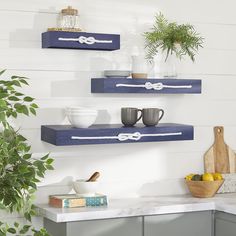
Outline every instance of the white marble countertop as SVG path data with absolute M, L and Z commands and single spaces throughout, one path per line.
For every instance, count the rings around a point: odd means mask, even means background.
M 232 194 L 219 194 L 212 198 L 202 199 L 198 198 L 194 198 L 189 195 L 162 196 L 154 197 L 126 198 L 128 199 L 110 199 L 109 206 L 105 207 L 67 208 L 53 208 L 46 204 L 42 205 L 38 205 L 39 212 L 42 216 L 51 220 L 55 222 L 66 222 L 77 221 L 90 220 L 127 217 L 138 216 L 142 216 L 164 214 L 176 213 L 189 212 L 199 211 L 214 210 L 222 211 L 227 213 L 236 214 L 236 193 Z

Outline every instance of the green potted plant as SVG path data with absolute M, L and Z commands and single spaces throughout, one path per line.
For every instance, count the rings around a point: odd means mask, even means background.
M 31 224 L 31 217 L 36 215 L 36 210 L 33 201 L 35 192 L 37 189 L 37 183 L 40 182 L 40 178 L 43 178 L 47 170 L 52 170 L 53 159 L 47 154 L 41 158 L 34 159 L 30 151 L 31 147 L 28 143 L 26 138 L 21 135 L 19 130 L 15 130 L 11 123 L 11 118 L 17 118 L 20 113 L 27 116 L 31 114 L 36 115 L 37 104 L 34 103 L 34 98 L 25 95 L 16 89 L 24 85 L 28 85 L 27 78 L 18 76 L 11 76 L 11 79 L 0 79 L 0 124 L 1 128 L 0 135 L 0 209 L 10 213 L 16 212 L 22 215 L 27 220 L 28 224 L 21 226 L 17 221 L 12 225 L 8 225 L 7 222 L 0 222 L 0 236 L 4 236 L 9 234 L 18 235 L 26 235 L 43 236 L 47 236 L 49 235 L 45 229 L 36 230 Z M 0 74 L 1 75 L 6 71 L 1 71 Z
M 195 56 L 199 49 L 203 47 L 203 38 L 196 31 L 193 25 L 187 24 L 177 24 L 177 22 L 170 22 L 166 19 L 162 13 L 160 13 L 155 16 L 155 22 L 150 32 L 144 32 L 145 42 L 145 48 L 147 49 L 146 58 L 151 62 L 153 62 L 155 56 L 159 53 L 164 54 L 164 59 L 167 63 L 168 58 L 174 55 L 179 59 L 181 59 L 185 56 L 188 56 L 194 63 L 195 59 Z

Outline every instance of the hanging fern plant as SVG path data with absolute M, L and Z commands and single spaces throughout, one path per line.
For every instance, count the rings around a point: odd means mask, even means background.
M 193 26 L 189 24 L 178 24 L 175 22 L 170 22 L 166 19 L 162 13 L 160 13 L 155 16 L 155 22 L 150 32 L 144 32 L 145 42 L 145 47 L 147 50 L 147 58 L 149 61 L 153 61 L 154 56 L 160 52 L 166 52 L 165 62 L 169 55 L 174 53 L 178 59 L 182 59 L 183 56 L 189 56 L 192 61 L 195 61 L 195 56 L 199 49 L 203 47 L 203 38 L 198 34 Z

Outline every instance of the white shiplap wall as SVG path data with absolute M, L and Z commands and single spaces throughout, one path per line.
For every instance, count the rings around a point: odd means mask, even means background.
M 236 4 L 234 0 L 221 1 L 217 0 L 181 0 L 177 2 L 173 0 L 144 0 L 46 0 L 40 1 L 20 0 L 0 0 L 0 68 L 8 69 L 7 75 L 17 74 L 31 78 L 31 86 L 23 90 L 36 98 L 40 107 L 37 117 L 26 118 L 22 117 L 17 122 L 23 133 L 31 143 L 36 157 L 48 152 L 55 158 L 55 171 L 48 173 L 38 192 L 37 202 L 46 202 L 49 194 L 67 192 L 71 190 L 71 180 L 81 178 L 86 178 L 94 171 L 100 171 L 102 175 L 101 182 L 103 191 L 114 197 L 121 196 L 131 196 L 155 194 L 184 193 L 186 190 L 180 180 L 186 173 L 203 171 L 203 154 L 213 141 L 212 127 L 216 125 L 224 125 L 226 142 L 236 150 L 236 108 L 235 104 L 236 70 L 235 62 L 236 54 L 236 23 L 235 10 Z M 90 93 L 90 78 L 100 76 L 103 69 L 110 69 L 115 65 L 122 69 L 130 68 L 130 56 L 134 45 L 141 46 L 143 41 L 141 34 L 151 26 L 154 14 L 161 11 L 170 19 L 194 24 L 196 28 L 205 38 L 205 45 L 198 55 L 194 64 L 187 60 L 181 62 L 179 73 L 181 78 L 194 78 L 203 80 L 203 93 L 199 95 L 118 95 L 98 95 Z M 61 124 L 65 122 L 64 107 L 70 105 L 92 106 L 99 110 L 98 123 L 120 123 L 120 110 L 121 106 L 148 107 L 161 107 L 166 111 L 162 122 L 171 122 L 191 124 L 195 125 L 195 140 L 183 142 L 149 143 L 113 145 L 98 145 L 75 147 L 57 147 L 49 145 L 40 141 L 40 125 L 45 124 Z M 81 26 L 89 32 L 121 33 L 121 50 L 113 52 L 104 52 L 55 49 L 41 49 L 41 33 L 48 28 L 56 25 L 57 13 L 68 4 L 80 10 L 80 18 Z M 40 224 L 40 217 L 35 223 Z

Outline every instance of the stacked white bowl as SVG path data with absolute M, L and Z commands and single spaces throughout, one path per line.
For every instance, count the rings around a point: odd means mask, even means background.
M 79 128 L 86 128 L 92 125 L 95 121 L 97 117 L 98 112 L 94 109 L 90 109 L 82 107 L 78 107 L 76 106 L 74 107 L 67 107 L 66 110 L 66 114 L 68 118 L 68 119 L 73 126 Z

